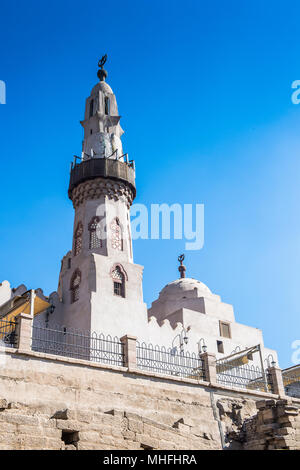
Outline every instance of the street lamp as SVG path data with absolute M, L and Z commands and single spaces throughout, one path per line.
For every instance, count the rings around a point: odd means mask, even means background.
M 200 338 L 200 339 L 197 344 L 198 344 L 198 350 L 199 356 L 203 351 L 203 353 L 207 352 L 207 346 L 206 346 L 204 338 Z
M 188 327 L 187 329 L 183 328 L 182 331 L 173 338 L 172 345 L 171 353 L 174 355 L 176 354 L 177 350 L 177 346 L 174 345 L 176 339 L 178 338 L 179 344 L 180 353 L 182 354 L 184 351 L 184 345 L 187 345 L 189 339 L 187 333 L 188 332 L 190 328 Z
M 270 353 L 267 357 L 267 362 L 269 367 L 271 363 L 272 368 L 273 367 L 275 367 L 276 363 L 275 359 L 274 361 L 274 356 Z

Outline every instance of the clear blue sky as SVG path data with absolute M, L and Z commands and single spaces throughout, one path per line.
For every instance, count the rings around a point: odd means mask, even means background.
M 300 107 L 291 103 L 291 83 L 300 77 L 299 31 L 300 5 L 297 1 L 186 0 L 90 1 L 11 1 L 1 4 L 0 34 L 1 46 L 0 78 L 7 84 L 7 104 L 0 107 L 1 157 L 0 279 L 8 279 L 14 287 L 24 282 L 29 288 L 42 287 L 47 294 L 56 289 L 61 257 L 71 248 L 73 209 L 67 195 L 69 164 L 73 155 L 81 152 L 82 131 L 79 121 L 83 116 L 85 99 L 96 82 L 97 60 L 104 53 L 108 53 L 108 81 L 116 94 L 125 132 L 124 147 L 137 164 L 137 203 L 205 203 L 205 246 L 200 252 L 187 252 L 186 261 L 188 275 L 204 282 L 226 302 L 234 304 L 237 321 L 263 329 L 266 345 L 279 351 L 281 366 L 290 365 L 292 340 L 300 339 L 299 318 L 300 249 L 300 136 Z M 177 255 L 184 250 L 184 241 L 135 241 L 135 262 L 144 265 L 144 300 L 150 305 L 164 285 L 177 277 Z

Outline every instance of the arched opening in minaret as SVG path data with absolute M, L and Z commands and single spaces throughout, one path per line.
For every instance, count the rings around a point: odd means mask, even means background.
M 90 249 L 94 249 L 101 248 L 102 246 L 102 241 L 100 232 L 99 227 L 100 219 L 98 216 L 94 216 L 96 217 L 93 217 L 89 224 L 89 234 L 90 232 L 89 247 Z
M 79 269 L 76 269 L 73 274 L 71 278 L 70 286 L 71 296 L 71 303 L 73 303 L 79 300 L 79 292 L 81 280 L 81 273 Z
M 90 102 L 89 107 L 89 117 L 92 117 L 94 113 L 94 101 L 93 98 Z
M 76 229 L 74 239 L 74 256 L 76 256 L 81 252 L 82 246 L 82 242 L 83 226 L 81 222 L 79 222 Z
M 122 268 L 118 265 L 116 265 L 113 269 L 111 273 L 111 274 L 113 281 L 113 291 L 114 295 L 115 295 L 125 298 L 125 275 L 123 272 Z
M 110 98 L 106 97 L 105 98 L 105 114 L 108 115 L 110 114 Z

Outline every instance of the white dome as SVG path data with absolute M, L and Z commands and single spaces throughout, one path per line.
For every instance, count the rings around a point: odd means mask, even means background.
M 208 296 L 212 294 L 209 288 L 203 283 L 195 279 L 191 278 L 182 278 L 174 281 L 166 285 L 162 290 L 159 295 L 159 300 L 178 300 L 184 298 L 192 298 L 203 297 Z

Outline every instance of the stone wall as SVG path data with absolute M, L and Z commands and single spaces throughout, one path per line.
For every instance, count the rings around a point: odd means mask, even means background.
M 300 450 L 300 402 L 293 403 L 291 399 L 281 399 L 276 401 L 272 399 L 258 401 L 256 404 L 258 410 L 257 414 L 252 417 L 245 420 L 239 430 L 229 433 L 228 438 L 231 443 L 231 447 L 236 448 L 239 444 L 241 449 L 250 450 Z
M 232 390 L 208 382 L 170 377 L 165 377 L 123 367 L 101 365 L 84 361 L 29 351 L 12 350 L 6 349 L 1 360 L 0 387 L 0 449 L 184 449 L 221 449 L 225 447 L 237 448 L 243 445 L 239 436 L 245 421 L 253 419 L 257 412 L 256 403 L 269 395 L 263 393 Z M 231 433 L 235 433 L 234 440 Z
M 0 405 L 0 449 L 20 450 L 25 449 L 63 450 L 136 449 L 160 449 L 164 450 L 181 449 L 215 449 L 216 445 L 211 434 L 206 434 L 191 419 L 182 419 L 169 426 L 134 413 L 114 409 L 107 412 L 69 409 L 59 410 L 53 414 L 49 409 L 38 408 L 15 402 L 10 403 L 2 399 Z

